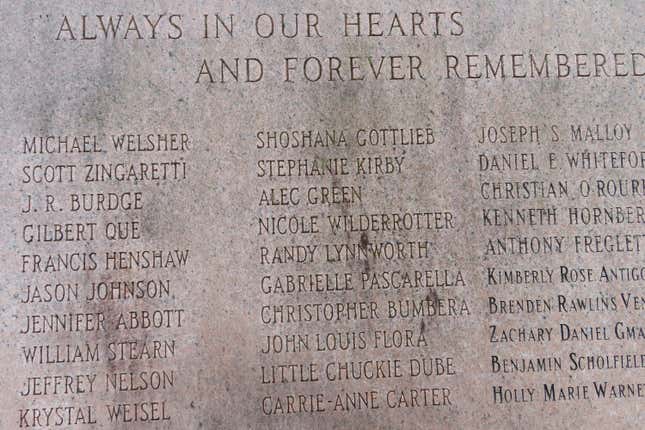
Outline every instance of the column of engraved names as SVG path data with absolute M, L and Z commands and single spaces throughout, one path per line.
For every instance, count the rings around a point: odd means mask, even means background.
M 486 284 L 489 290 L 486 306 L 489 317 L 490 371 L 494 377 L 490 393 L 492 402 L 499 405 L 512 403 L 626 400 L 643 397 L 645 388 L 638 374 L 645 364 L 645 355 L 639 345 L 645 338 L 640 318 L 645 302 L 638 284 L 643 278 L 645 268 L 638 258 L 644 238 L 645 212 L 640 203 L 645 192 L 645 152 L 639 149 L 635 126 L 628 121 L 617 120 L 603 123 L 581 123 L 486 125 L 478 131 L 478 168 L 480 172 L 481 221 L 487 233 L 484 247 Z M 568 383 L 557 382 L 565 375 L 572 377 Z
M 21 202 L 16 202 L 19 218 L 17 271 L 21 274 L 24 283 L 15 287 L 18 292 L 17 359 L 24 364 L 25 374 L 17 391 L 16 426 L 20 428 L 60 426 L 73 428 L 110 423 L 117 425 L 140 422 L 158 423 L 171 421 L 173 406 L 169 398 L 180 378 L 175 361 L 180 344 L 177 338 L 185 322 L 185 311 L 176 302 L 181 288 L 176 279 L 189 261 L 189 249 L 161 247 L 153 233 L 167 221 L 153 217 L 155 194 L 161 191 L 172 193 L 188 178 L 188 167 L 184 157 L 193 145 L 188 135 L 180 133 L 124 134 L 109 135 L 63 135 L 23 136 L 18 143 L 22 160 L 16 179 L 24 194 Z
M 457 402 L 451 382 L 460 365 L 445 345 L 427 338 L 426 328 L 437 319 L 458 320 L 470 316 L 470 309 L 465 297 L 466 281 L 459 267 L 433 267 L 429 260 L 441 261 L 441 251 L 433 243 L 433 239 L 449 236 L 458 225 L 458 219 L 450 209 L 432 207 L 406 208 L 404 195 L 387 195 L 382 184 L 406 181 L 406 173 L 420 164 L 426 166 L 438 144 L 434 129 L 421 127 L 257 131 L 255 138 L 256 156 L 254 168 L 259 202 L 256 230 L 259 240 L 257 259 L 261 272 L 258 280 L 262 299 L 258 309 L 262 329 L 259 344 L 261 396 L 257 400 L 261 413 L 271 416 L 298 414 L 415 408 L 446 408 Z

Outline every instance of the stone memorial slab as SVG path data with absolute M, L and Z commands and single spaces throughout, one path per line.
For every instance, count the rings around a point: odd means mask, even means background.
M 1 3 L 0 162 L 0 307 L 3 317 L 0 326 L 0 429 L 641 429 L 645 420 L 645 138 L 645 3 L 641 1 L 305 1 L 35 1 Z

